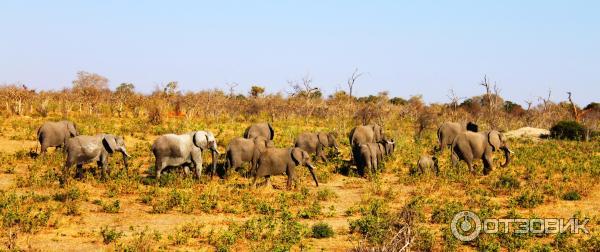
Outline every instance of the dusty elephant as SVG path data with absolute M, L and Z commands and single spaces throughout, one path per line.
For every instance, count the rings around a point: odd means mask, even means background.
M 102 170 L 102 177 L 105 178 L 108 172 L 108 157 L 116 152 L 121 152 L 123 156 L 124 167 L 127 169 L 127 159 L 130 157 L 126 150 L 125 143 L 122 137 L 109 134 L 99 134 L 94 136 L 78 136 L 68 139 L 65 149 L 67 155 L 63 173 L 64 178 L 66 179 L 70 169 L 73 165 L 77 165 L 77 176 L 80 177 L 83 175 L 83 164 L 95 161 Z
M 194 132 L 189 132 L 181 135 L 171 134 L 162 135 L 155 140 L 152 146 L 152 151 L 155 157 L 156 178 L 160 180 L 161 172 L 167 167 L 183 166 L 185 168 L 194 165 L 196 177 L 200 180 L 203 167 L 202 166 L 202 151 L 209 149 L 212 153 L 212 161 L 213 159 L 211 178 L 216 170 L 218 152 L 217 147 L 217 141 L 212 133 L 207 131 L 196 131 Z
M 377 124 L 371 124 L 367 125 L 358 126 L 352 129 L 349 135 L 349 141 L 351 149 L 352 159 L 353 161 L 355 158 L 355 156 L 359 155 L 360 145 L 364 144 L 377 142 L 381 141 L 385 138 L 383 128 Z
M 234 169 L 241 167 L 244 162 L 250 162 L 250 168 L 248 171 L 254 170 L 259 157 L 262 152 L 266 151 L 266 149 L 274 147 L 273 141 L 260 136 L 252 139 L 248 139 L 240 137 L 234 138 L 229 144 L 226 151 L 226 158 L 227 166 L 225 172 L 226 175 L 230 169 Z
M 288 190 L 291 189 L 293 179 L 295 179 L 295 170 L 296 166 L 301 165 L 306 166 L 311 174 L 316 185 L 318 188 L 318 182 L 314 172 L 314 167 L 311 163 L 309 154 L 305 151 L 299 148 L 270 148 L 261 154 L 257 164 L 257 168 L 254 173 L 253 187 L 256 187 L 257 178 L 261 177 L 266 177 L 267 184 L 270 184 L 270 176 L 275 175 L 281 175 L 285 174 L 288 176 L 287 185 Z
M 449 147 L 454 139 L 457 135 L 463 132 L 469 131 L 474 132 L 478 132 L 478 125 L 472 122 L 468 122 L 467 125 L 454 122 L 445 122 L 439 127 L 437 131 L 438 141 L 438 145 L 435 149 L 435 151 L 443 151 L 443 147 Z
M 512 150 L 510 150 L 504 134 L 494 130 L 490 131 L 477 133 L 468 131 L 459 134 L 454 140 L 451 147 L 452 153 L 452 166 L 455 168 L 459 160 L 464 160 L 467 164 L 470 171 L 473 172 L 473 161 L 476 159 L 482 159 L 484 167 L 483 171 L 486 176 L 493 169 L 493 152 L 500 149 L 504 151 L 506 160 L 506 162 L 500 166 L 505 167 L 510 163 Z
M 325 154 L 324 148 L 329 147 L 333 147 L 337 151 L 339 151 L 337 142 L 335 136 L 335 134 L 331 132 L 327 133 L 321 132 L 314 133 L 306 132 L 301 134 L 297 137 L 295 141 L 294 146 L 302 149 L 310 154 L 316 153 L 316 158 L 320 158 L 324 162 L 328 162 Z
M 251 139 L 260 136 L 270 140 L 273 140 L 274 136 L 274 130 L 271 124 L 269 123 L 255 123 L 257 124 L 253 124 L 247 128 L 246 129 L 243 135 L 244 138 Z
M 366 143 L 361 145 L 357 147 L 357 152 L 355 158 L 355 160 L 359 175 L 364 176 L 366 175 L 366 172 L 370 172 L 375 175 L 377 171 L 378 164 L 380 160 L 378 152 L 379 152 L 379 145 L 376 143 Z
M 68 139 L 72 137 L 78 136 L 78 132 L 74 123 L 70 121 L 65 120 L 57 122 L 46 122 L 38 129 L 37 134 L 37 138 L 40 144 L 41 148 L 40 152 L 42 153 L 46 152 L 48 147 L 64 147 Z
M 377 142 L 378 148 L 378 156 L 379 160 L 384 160 L 382 159 L 386 156 L 391 156 L 393 153 L 395 149 L 395 143 L 394 139 L 384 139 L 384 140 Z
M 418 161 L 417 164 L 419 170 L 423 175 L 427 169 L 435 172 L 436 176 L 437 175 L 439 174 L 439 170 L 438 161 L 437 157 L 429 155 L 422 155 Z

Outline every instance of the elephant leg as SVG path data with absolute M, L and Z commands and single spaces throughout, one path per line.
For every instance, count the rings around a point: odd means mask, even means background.
M 76 176 L 78 179 L 82 179 L 84 176 L 83 164 L 77 164 L 76 167 Z
M 159 180 L 161 176 L 162 171 L 166 166 L 166 162 L 160 161 L 162 160 L 157 159 L 155 163 L 156 176 L 155 174 L 155 176 L 157 180 Z
M 459 161 L 459 158 L 457 154 L 453 151 L 451 157 L 452 167 L 455 168 L 456 168 L 457 165 Z
M 488 175 L 493 169 L 493 165 L 491 156 L 487 155 L 485 155 L 482 159 L 484 168 L 483 171 L 484 175 Z
M 195 172 L 198 179 L 200 180 L 203 167 L 201 153 L 200 153 L 197 155 L 192 157 L 192 162 L 195 168 Z
M 287 180 L 287 190 L 291 190 L 292 188 L 292 183 L 294 179 L 295 175 L 292 169 L 289 169 L 287 172 L 288 177 Z

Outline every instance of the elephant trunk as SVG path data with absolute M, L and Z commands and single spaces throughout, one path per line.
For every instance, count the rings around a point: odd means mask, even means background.
M 505 163 L 501 165 L 501 167 L 505 167 L 508 166 L 511 160 L 511 153 L 514 153 L 507 147 L 503 147 L 502 149 L 504 152 L 506 161 L 505 162 Z
M 317 179 L 314 172 L 314 168 L 311 164 L 307 164 L 307 166 L 312 176 L 314 181 L 315 181 L 317 188 L 319 185 Z
M 216 149 L 212 151 L 212 166 L 211 179 L 214 174 L 215 174 L 217 165 L 217 160 L 218 154 L 219 154 L 217 150 Z
M 128 170 L 128 160 L 130 157 L 130 156 L 124 148 L 123 149 L 122 147 L 121 152 L 123 156 L 123 163 L 126 170 Z

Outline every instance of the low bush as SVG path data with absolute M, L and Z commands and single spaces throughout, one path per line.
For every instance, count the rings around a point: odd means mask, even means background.
M 322 222 L 318 223 L 317 223 L 312 226 L 312 237 L 319 239 L 322 238 L 328 238 L 333 236 L 334 232 L 330 225 L 326 223 Z
M 576 140 L 580 140 L 584 139 L 586 130 L 583 125 L 574 121 L 560 121 L 550 128 L 550 135 L 552 138 L 559 139 Z

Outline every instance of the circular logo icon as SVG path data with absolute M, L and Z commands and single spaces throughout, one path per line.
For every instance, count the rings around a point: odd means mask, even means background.
M 462 241 L 472 241 L 478 236 L 481 231 L 481 221 L 478 216 L 474 213 L 470 211 L 461 211 L 454 216 L 451 223 L 451 230 L 453 235 L 458 239 Z

